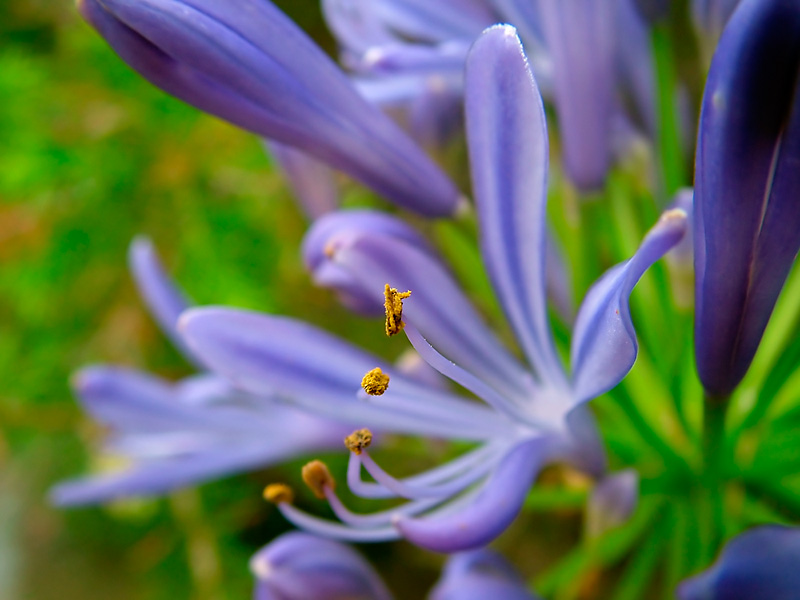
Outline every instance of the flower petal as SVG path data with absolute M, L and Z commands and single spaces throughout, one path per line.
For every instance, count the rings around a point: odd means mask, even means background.
M 549 442 L 545 437 L 524 440 L 515 446 L 503 457 L 474 500 L 465 507 L 455 512 L 421 518 L 399 518 L 395 525 L 402 535 L 414 544 L 433 551 L 448 553 L 476 548 L 486 545 L 506 529 L 518 514 L 528 491 L 548 454 Z
M 253 556 L 250 562 L 250 568 L 257 580 L 256 598 L 261 598 L 268 590 L 282 600 L 347 600 L 359 598 L 374 600 L 390 600 L 391 596 L 378 575 L 364 558 L 347 545 L 301 532 L 290 532 L 280 536 Z
M 222 3 L 212 0 L 81 0 L 81 12 L 126 62 L 157 86 L 199 108 L 260 135 L 300 149 L 362 181 L 392 201 L 427 216 L 443 216 L 456 211 L 460 194 L 449 179 L 388 116 L 362 98 L 347 78 L 314 43 L 268 0 L 240 0 Z
M 339 205 L 339 191 L 335 178 L 335 173 L 325 165 L 304 152 L 283 144 L 266 139 L 267 148 L 281 169 L 306 215 L 313 220 L 327 213 L 335 210 Z
M 484 259 L 504 310 L 525 352 L 542 381 L 562 387 L 565 380 L 562 367 L 555 350 L 548 321 L 545 282 L 546 261 L 545 218 L 548 160 L 548 140 L 542 101 L 514 28 L 509 26 L 496 26 L 487 30 L 475 43 L 467 60 L 465 109 L 473 186 L 479 218 Z
M 608 0 L 561 0 L 539 2 L 539 12 L 547 48 L 553 63 L 553 83 L 565 168 L 571 180 L 581 189 L 593 189 L 603 185 L 611 160 L 609 143 L 614 105 L 614 11 L 608 7 Z
M 654 227 L 648 232 L 639 248 L 632 258 L 610 269 L 589 290 L 579 310 L 573 334 L 571 358 L 573 378 L 573 398 L 575 403 L 585 402 L 609 390 L 618 384 L 634 364 L 638 350 L 638 344 L 630 314 L 629 297 L 635 285 L 649 267 L 682 239 L 687 227 L 687 214 L 679 209 L 666 211 Z
M 429 596 L 429 600 L 483 600 L 489 598 L 501 598 L 505 600 L 536 600 L 536 596 L 527 590 L 525 583 L 511 565 L 498 554 L 486 549 L 455 554 L 448 560 L 442 577 Z
M 131 271 L 140 294 L 155 319 L 170 339 L 186 358 L 198 365 L 202 366 L 195 356 L 186 347 L 181 336 L 177 332 L 177 322 L 181 313 L 193 304 L 167 275 L 152 243 L 147 237 L 139 236 L 133 240 L 129 248 L 128 258 Z

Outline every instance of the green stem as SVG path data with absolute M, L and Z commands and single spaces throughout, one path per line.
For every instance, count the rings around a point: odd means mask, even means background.
M 710 533 L 709 540 L 709 547 L 712 554 L 716 552 L 724 538 L 724 494 L 725 478 L 724 467 L 725 445 L 725 422 L 728 399 L 706 395 L 704 399 L 703 440 L 703 483 L 708 495 L 711 512 L 709 522 Z

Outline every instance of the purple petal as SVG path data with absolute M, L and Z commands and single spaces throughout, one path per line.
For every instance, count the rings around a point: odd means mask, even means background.
M 615 21 L 617 34 L 615 40 L 615 60 L 620 86 L 633 113 L 634 121 L 638 127 L 654 139 L 657 133 L 656 98 L 656 78 L 654 70 L 654 59 L 649 28 L 636 9 L 636 4 L 643 4 L 632 0 L 616 0 Z M 651 7 L 650 18 L 658 7 Z M 660 4 L 664 0 L 660 0 L 651 4 Z
M 484 0 L 439 0 L 432 2 L 425 0 L 384 0 L 379 3 L 379 10 L 388 25 L 406 37 L 433 42 L 440 42 L 452 39 L 473 39 L 486 27 L 496 22 L 497 18 Z
M 266 145 L 272 157 L 276 160 L 293 191 L 294 195 L 306 215 L 313 220 L 337 209 L 339 205 L 339 191 L 335 178 L 335 173 L 329 168 L 304 152 L 277 142 L 267 140 Z
M 303 240 L 302 249 L 304 263 L 312 275 L 316 284 L 322 287 L 333 289 L 338 293 L 341 301 L 349 308 L 361 314 L 375 316 L 383 314 L 383 300 L 376 300 L 375 293 L 363 289 L 357 277 L 331 259 L 337 248 L 367 233 L 379 236 L 398 239 L 409 243 L 432 254 L 433 250 L 428 243 L 419 233 L 402 221 L 384 213 L 362 210 L 343 210 L 326 216 L 318 220 L 310 229 Z
M 403 536 L 414 544 L 433 551 L 447 553 L 477 548 L 488 544 L 508 527 L 520 511 L 525 498 L 547 455 L 550 446 L 545 438 L 535 438 L 518 443 L 501 460 L 474 500 L 464 508 L 456 512 L 439 516 L 434 515 L 423 518 L 401 518 L 394 524 Z
M 336 168 L 346 172 L 402 206 L 429 216 L 442 216 L 456 211 L 459 195 L 449 178 L 385 115 L 361 97 L 347 78 L 314 43 L 268 0 L 243 0 L 221 3 L 214 0 L 84 0 L 79 4 L 85 18 L 100 32 L 124 60 L 154 84 L 201 109 L 258 134 L 298 148 Z
M 614 107 L 614 11 L 609 9 L 607 0 L 552 0 L 539 3 L 539 12 L 547 47 L 553 63 L 554 93 L 566 172 L 574 184 L 585 191 L 602 186 L 610 164 L 611 119 Z
M 729 22 L 712 63 L 702 106 L 696 163 L 695 214 L 696 325 L 695 333 L 698 373 L 708 393 L 725 396 L 737 386 L 748 369 L 779 294 L 800 247 L 800 168 L 800 94 L 797 74 L 800 67 L 800 4 L 781 0 L 743 1 Z
M 638 345 L 630 313 L 629 296 L 639 279 L 650 266 L 681 240 L 685 233 L 687 225 L 687 214 L 678 208 L 664 213 L 657 223 L 648 233 L 634 256 L 627 261 L 610 269 L 590 289 L 579 310 L 573 335 L 571 357 L 574 397 L 576 403 L 587 401 L 611 389 L 623 379 L 635 362 Z
M 743 533 L 726 544 L 719 559 L 710 569 L 680 584 L 676 596 L 681 600 L 791 600 L 796 599 L 800 585 L 800 572 L 797 567 L 800 562 L 800 529 L 776 526 L 762 526 Z
M 414 324 L 437 351 L 458 365 L 512 398 L 530 398 L 532 383 L 530 376 L 513 356 L 502 346 L 477 313 L 450 274 L 438 260 L 412 244 L 393 238 L 364 235 L 357 239 L 350 240 L 348 245 L 339 244 L 332 260 L 350 272 L 365 292 L 373 294 L 376 302 L 383 302 L 384 285 L 388 283 L 399 290 L 412 290 L 412 295 L 404 304 L 404 317 Z
M 691 5 L 692 12 L 696 25 L 703 30 L 706 35 L 714 39 L 718 39 L 728 21 L 739 3 L 739 0 L 692 0 Z
M 323 15 L 328 26 L 340 45 L 350 52 L 361 55 L 371 47 L 397 42 L 397 38 L 391 34 L 379 17 L 374 0 L 322 0 L 321 5 Z
M 443 576 L 432 591 L 429 600 L 483 600 L 489 598 L 501 598 L 505 600 L 536 600 L 536 596 L 527 590 L 525 583 L 513 567 L 498 554 L 486 549 L 455 554 L 446 563 Z
M 129 265 L 136 285 L 151 314 L 176 347 L 190 360 L 199 366 L 203 366 L 188 349 L 176 329 L 178 319 L 181 313 L 192 305 L 183 293 L 166 273 L 152 243 L 148 238 L 140 236 L 134 239 L 130 246 L 128 255 Z
M 542 101 L 514 28 L 507 26 L 495 26 L 484 33 L 473 46 L 467 62 L 465 99 L 467 130 L 473 186 L 479 218 L 484 259 L 504 310 L 525 352 L 542 381 L 562 387 L 564 380 L 563 370 L 553 343 L 548 321 L 545 284 L 545 218 L 548 159 L 547 131 Z
M 365 559 L 347 545 L 304 533 L 290 532 L 277 538 L 252 557 L 250 567 L 257 580 L 255 598 L 273 598 L 268 592 L 275 593 L 274 598 L 282 600 L 349 600 L 354 599 L 391 600 L 390 594 L 378 575 Z

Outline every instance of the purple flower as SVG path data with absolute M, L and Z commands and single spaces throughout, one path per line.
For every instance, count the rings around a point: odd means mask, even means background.
M 122 469 L 61 483 L 52 490 L 53 501 L 61 505 L 103 502 L 120 497 L 158 495 L 177 488 L 325 450 L 341 447 L 341 440 L 353 427 L 322 419 L 277 402 L 271 394 L 252 396 L 233 389 L 224 379 L 206 372 L 175 383 L 135 370 L 111 366 L 94 366 L 82 370 L 73 378 L 73 387 L 82 406 L 93 419 L 109 429 L 103 453 L 114 457 L 125 465 Z M 166 275 L 149 240 L 139 239 L 132 244 L 130 254 L 131 266 L 140 291 L 156 319 L 189 359 L 201 368 L 204 362 L 186 348 L 175 330 L 178 315 L 191 305 Z
M 696 349 L 698 372 L 705 389 L 713 396 L 729 395 L 747 372 L 779 294 L 800 247 L 800 169 L 800 98 L 797 74 L 800 67 L 800 4 L 787 0 L 743 0 L 728 24 L 713 60 L 703 100 L 697 149 L 695 193 Z
M 489 598 L 501 598 L 505 600 L 537 600 L 536 596 L 527 590 L 526 585 L 514 568 L 499 555 L 487 549 L 456 554 L 451 557 L 446 564 L 441 578 L 429 596 L 429 600 L 481 600 Z
M 317 493 L 328 500 L 342 524 L 315 518 L 282 501 L 280 508 L 288 519 L 314 533 L 356 541 L 386 540 L 402 536 L 423 547 L 444 552 L 476 548 L 489 542 L 511 523 L 543 464 L 564 459 L 594 475 L 602 474 L 606 461 L 593 423 L 583 404 L 617 385 L 634 363 L 637 347 L 627 298 L 645 270 L 683 237 L 687 218 L 683 210 L 670 211 L 654 226 L 633 258 L 609 270 L 589 291 L 578 313 L 573 334 L 570 376 L 565 372 L 551 336 L 545 296 L 545 214 L 548 146 L 543 105 L 514 28 L 505 25 L 488 29 L 473 47 L 467 63 L 466 87 L 467 131 L 484 260 L 500 302 L 528 363 L 518 360 L 488 328 L 439 259 L 401 225 L 390 226 L 391 217 L 363 214 L 331 215 L 318 221 L 308 236 L 304 251 L 316 274 L 328 272 L 328 285 L 380 307 L 390 286 L 412 291 L 402 311 L 403 331 L 422 358 L 447 377 L 481 399 L 483 403 L 411 380 L 379 359 L 311 326 L 284 318 L 221 308 L 193 309 L 181 317 L 180 328 L 189 346 L 216 372 L 247 393 L 258 395 L 268 390 L 322 416 L 361 419 L 363 426 L 430 437 L 473 441 L 475 448 L 450 462 L 404 480 L 393 477 L 378 465 L 363 444 L 354 444 L 346 481 L 354 493 L 368 498 L 405 498 L 410 501 L 393 509 L 366 515 L 352 513 L 338 498 L 333 482 L 318 485 Z M 366 396 L 357 386 L 363 375 L 378 366 L 390 379 L 383 396 Z M 377 482 L 368 484 L 360 478 L 363 467 Z
M 726 544 L 717 562 L 706 571 L 682 583 L 678 588 L 677 595 L 680 600 L 792 600 L 797 598 L 800 587 L 800 572 L 797 567 L 800 562 L 800 531 L 795 528 L 776 526 L 762 526 L 741 534 Z
M 631 0 L 614 0 L 611 7 L 604 1 L 569 0 L 534 2 L 528 0 L 458 1 L 431 3 L 390 0 L 371 2 L 352 0 L 326 0 L 323 5 L 329 24 L 343 48 L 343 62 L 354 71 L 360 89 L 367 98 L 384 106 L 407 106 L 415 123 L 425 124 L 416 131 L 437 131 L 439 141 L 456 126 L 451 116 L 459 110 L 455 101 L 463 92 L 463 64 L 470 44 L 481 29 L 497 22 L 510 22 L 520 29 L 536 78 L 548 96 L 553 96 L 560 126 L 565 167 L 570 178 L 583 190 L 601 186 L 611 162 L 624 104 L 633 108 L 632 120 L 650 134 L 655 132 L 654 75 L 647 27 Z
M 375 571 L 362 556 L 345 544 L 304 533 L 292 532 L 280 536 L 254 555 L 250 562 L 250 568 L 256 579 L 255 600 L 391 600 L 391 595 Z M 429 600 L 475 600 L 500 597 L 504 600 L 536 600 L 536 596 L 527 590 L 525 584 L 513 568 L 499 555 L 489 550 L 483 549 L 454 555 L 446 563 L 442 577 L 428 596 Z
M 300 532 L 291 532 L 278 537 L 252 557 L 250 564 L 251 571 L 256 578 L 254 600 L 391 600 L 391 595 L 376 572 L 363 557 L 346 545 Z
M 361 97 L 341 70 L 298 28 L 268 0 L 80 0 L 80 11 L 126 62 L 161 89 L 201 109 L 255 133 L 299 149 L 365 183 L 391 201 L 427 216 L 453 215 L 459 204 L 459 193 L 449 179 L 396 124 Z

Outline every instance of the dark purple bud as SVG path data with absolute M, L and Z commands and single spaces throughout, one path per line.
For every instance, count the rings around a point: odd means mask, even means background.
M 728 543 L 716 563 L 706 571 L 682 583 L 677 590 L 678 600 L 792 600 L 797 598 L 800 587 L 800 571 L 797 567 L 800 562 L 800 529 L 779 526 L 763 526 L 743 533 Z
M 793 0 L 743 0 L 729 22 L 713 59 L 703 100 L 698 141 L 695 184 L 696 350 L 698 371 L 707 393 L 725 397 L 738 385 L 748 369 L 800 245 L 800 102 L 798 72 L 800 65 L 800 4 Z
M 459 204 L 459 194 L 451 181 L 393 121 L 360 95 L 342 71 L 285 15 L 267 0 L 79 0 L 79 8 L 84 16 L 129 65 L 161 89 L 207 112 L 260 135 L 297 148 L 363 182 L 395 203 L 429 217 L 453 214 Z

